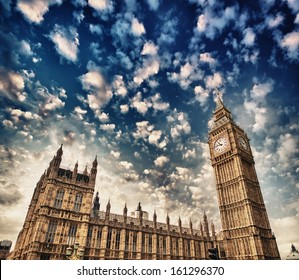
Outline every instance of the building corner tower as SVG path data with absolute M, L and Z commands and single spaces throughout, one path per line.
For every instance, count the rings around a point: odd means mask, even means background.
M 209 132 L 209 144 L 211 161 L 216 179 L 216 187 L 223 233 L 223 244 L 227 259 L 280 259 L 279 253 L 276 241 L 271 229 L 255 168 L 255 164 L 250 145 L 249 140 L 244 130 L 234 123 L 230 112 L 224 105 L 219 96 L 217 95 L 216 108 L 213 114 L 213 125 Z
M 78 241 L 82 249 L 85 249 L 86 238 L 88 234 L 88 227 L 92 208 L 92 200 L 94 192 L 97 169 L 97 158 L 93 161 L 90 173 L 87 173 L 87 166 L 83 173 L 78 172 L 78 163 L 76 163 L 73 170 L 61 167 L 63 151 L 62 144 L 50 163 L 48 168 L 41 177 L 35 188 L 22 230 L 20 231 L 13 253 L 8 257 L 11 259 L 24 259 L 28 260 L 43 259 L 55 259 L 57 260 L 66 258 L 66 248 Z

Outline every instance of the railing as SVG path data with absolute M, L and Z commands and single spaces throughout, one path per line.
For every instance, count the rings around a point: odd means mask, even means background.
M 124 216 L 122 215 L 109 213 L 109 221 L 116 221 L 120 223 L 124 223 Z M 132 222 L 134 226 L 139 226 L 140 222 L 139 218 L 132 217 L 128 216 L 127 219 L 126 224 L 129 226 Z M 142 220 L 142 226 L 147 226 L 150 228 L 154 228 L 154 222 L 149 220 Z M 159 222 L 157 222 L 157 230 L 163 229 L 161 230 L 166 231 L 168 230 L 167 224 Z M 169 228 L 171 232 L 180 233 L 180 227 L 176 225 L 170 225 Z M 105 220 L 106 214 L 104 211 L 99 211 L 98 215 L 95 219 Z M 191 232 L 190 228 L 184 227 L 182 227 L 181 230 L 184 235 L 186 234 L 190 234 Z M 201 237 L 201 231 L 197 229 L 193 229 L 193 235 L 198 235 L 196 236 Z

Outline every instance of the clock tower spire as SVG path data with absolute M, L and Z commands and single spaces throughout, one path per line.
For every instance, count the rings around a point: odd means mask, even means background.
M 255 168 L 255 164 L 248 137 L 244 130 L 234 123 L 230 111 L 226 108 L 221 99 L 217 92 L 216 107 L 213 113 L 213 124 L 209 132 L 209 144 L 211 160 L 216 179 L 216 187 L 224 240 L 224 245 L 227 259 L 280 259 L 279 253 L 275 238 L 272 232 L 261 191 Z

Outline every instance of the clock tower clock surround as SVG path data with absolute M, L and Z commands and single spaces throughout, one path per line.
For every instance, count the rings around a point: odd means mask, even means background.
M 209 132 L 209 144 L 211 160 L 216 179 L 216 187 L 222 227 L 223 233 L 224 248 L 227 259 L 280 259 L 279 253 L 276 241 L 271 229 L 261 190 L 255 168 L 255 164 L 249 141 L 247 135 L 233 120 L 230 111 L 226 108 L 218 94 L 216 104 L 216 108 L 213 114 L 213 125 Z

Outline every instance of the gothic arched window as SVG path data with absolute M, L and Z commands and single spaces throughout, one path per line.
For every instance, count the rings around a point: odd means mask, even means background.
M 54 203 L 54 207 L 57 208 L 61 208 L 63 200 L 64 195 L 64 191 L 63 189 L 59 189 L 56 194 L 55 200 Z
M 75 243 L 77 230 L 77 225 L 75 224 L 71 224 L 69 228 L 69 230 L 67 240 L 67 244 L 69 245 L 73 245 Z
M 57 221 L 50 220 L 52 221 L 49 222 L 48 229 L 46 235 L 46 240 L 44 240 L 48 243 L 53 243 L 54 239 L 57 226 Z
M 76 198 L 75 196 L 74 211 L 79 212 L 82 204 L 82 199 L 83 197 L 81 193 L 77 193 Z

